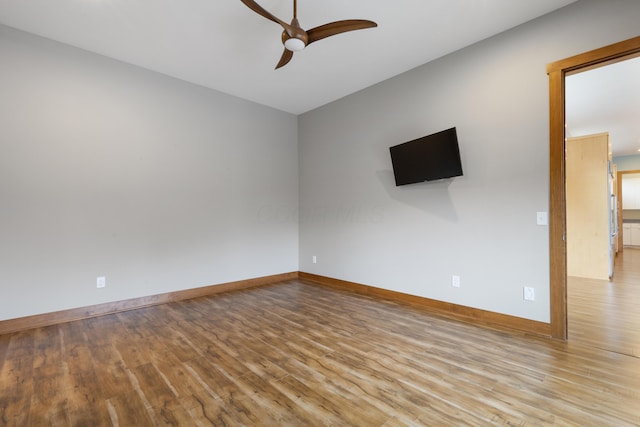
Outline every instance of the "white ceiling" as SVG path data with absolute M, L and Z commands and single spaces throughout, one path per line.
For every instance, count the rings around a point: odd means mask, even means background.
M 598 133 L 609 132 L 613 155 L 617 156 L 626 155 L 638 155 L 640 148 L 640 57 L 638 57 L 566 77 L 565 87 L 567 136 L 580 136 Z
M 298 17 L 302 26 L 307 29 L 333 21 L 347 19 L 368 19 L 378 22 L 378 28 L 356 31 L 322 40 L 295 54 L 293 60 L 282 69 L 273 70 L 283 50 L 280 38 L 282 29 L 276 24 L 256 14 L 238 0 L 0 0 L 0 23 L 181 79 L 295 114 L 303 113 L 569 4 L 574 0 L 298 0 Z M 293 0 L 257 0 L 260 5 L 286 22 L 291 20 Z

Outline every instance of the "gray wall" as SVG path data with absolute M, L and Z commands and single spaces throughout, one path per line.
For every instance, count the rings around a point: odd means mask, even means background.
M 548 227 L 536 225 L 536 211 L 548 211 L 549 121 L 547 63 L 639 35 L 640 2 L 633 0 L 585 0 L 301 116 L 299 120 L 300 181 L 300 270 L 308 272 L 544 322 L 549 322 L 549 277 Z M 446 181 L 395 188 L 388 147 L 454 126 L 457 126 L 465 176 Z M 523 302 L 523 286 L 535 287 L 536 302 Z M 451 275 L 461 275 L 461 288 L 451 287 Z
M 0 27 L 0 320 L 260 276 L 300 270 L 541 321 L 549 321 L 548 228 L 535 225 L 535 212 L 548 210 L 548 82 L 544 67 L 547 63 L 637 35 L 640 2 L 633 0 L 582 0 L 566 8 L 299 117 L 257 105 L 11 29 Z M 448 181 L 395 188 L 387 147 L 453 126 L 458 127 L 465 176 Z M 527 304 L 521 299 L 523 285 L 536 287 L 536 302 Z M 99 291 L 94 285 L 97 275 L 107 276 L 107 287 Z M 461 275 L 462 288 L 451 288 L 451 274 Z
M 0 320 L 298 270 L 298 223 L 297 117 L 18 31 L 0 25 Z M 107 288 L 96 289 L 96 276 L 106 275 Z M 279 211 L 287 211 L 287 222 L 278 217 Z

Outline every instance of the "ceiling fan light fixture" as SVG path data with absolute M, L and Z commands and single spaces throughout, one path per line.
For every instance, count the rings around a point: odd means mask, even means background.
M 288 38 L 284 43 L 285 48 L 289 50 L 294 52 L 303 50 L 306 47 L 305 42 L 297 38 Z
M 372 21 L 358 19 L 344 20 L 332 22 L 312 28 L 308 30 L 304 30 L 300 25 L 297 18 L 297 1 L 293 0 L 293 18 L 290 25 L 283 21 L 266 10 L 254 0 L 239 0 L 252 10 L 265 18 L 278 24 L 282 27 L 281 39 L 284 45 L 284 51 L 278 63 L 275 68 L 278 69 L 287 64 L 293 58 L 293 53 L 304 49 L 307 45 L 326 38 L 351 31 L 375 27 L 378 25 Z

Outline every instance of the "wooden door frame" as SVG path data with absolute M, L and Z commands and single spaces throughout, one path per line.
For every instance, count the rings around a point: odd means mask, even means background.
M 551 333 L 553 338 L 564 340 L 568 339 L 567 312 L 567 276 L 565 231 L 566 227 L 565 170 L 565 76 L 584 71 L 640 55 L 640 36 L 634 38 L 548 64 L 547 71 L 549 78 L 550 130 L 550 189 L 549 210 L 550 294 L 550 319 Z
M 622 184 L 623 175 L 628 174 L 640 174 L 640 170 L 627 170 L 623 171 L 617 171 L 617 194 L 618 230 L 618 240 L 619 252 L 623 252 L 624 248 L 623 236 L 622 207 L 623 203 Z

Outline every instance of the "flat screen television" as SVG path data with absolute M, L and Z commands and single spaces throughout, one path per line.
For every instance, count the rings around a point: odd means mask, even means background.
M 405 143 L 390 147 L 390 152 L 396 184 L 398 186 L 459 176 L 463 175 L 456 128 L 453 128 L 416 139 Z

